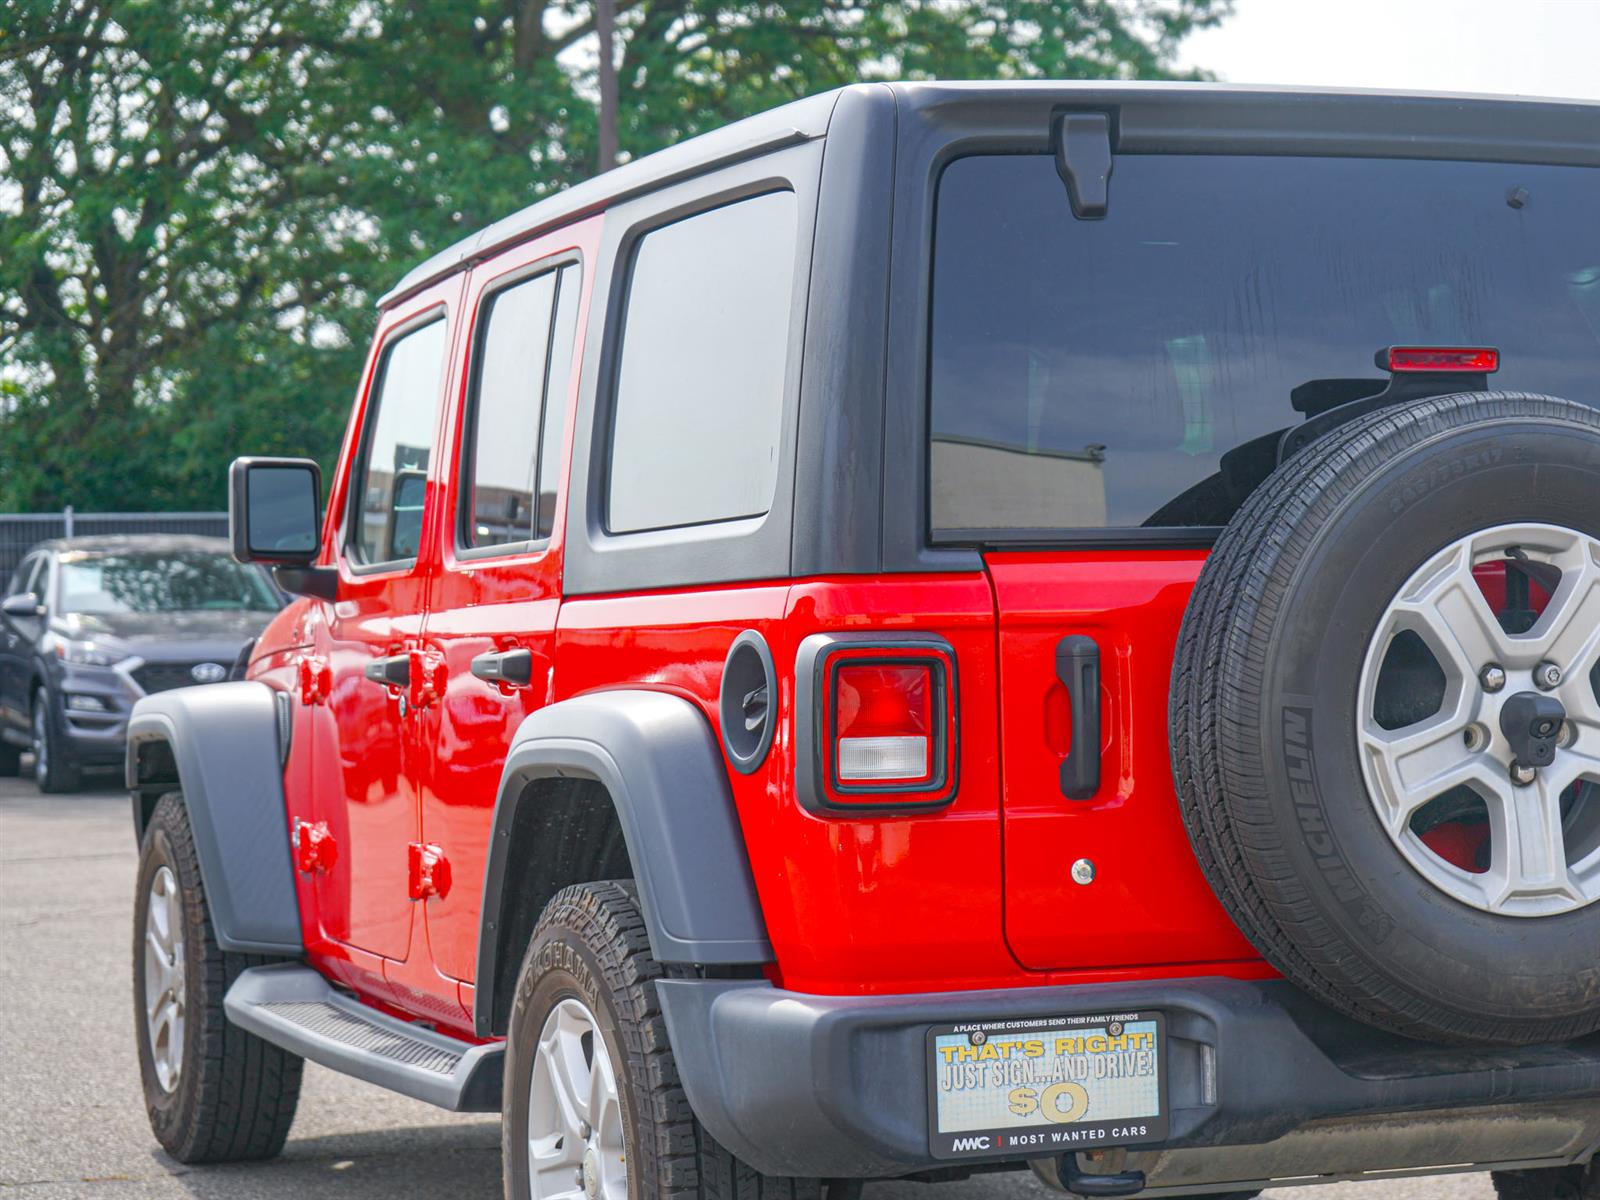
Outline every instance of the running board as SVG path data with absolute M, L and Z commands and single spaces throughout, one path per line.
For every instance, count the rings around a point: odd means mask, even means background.
M 378 1011 L 332 988 L 318 972 L 307 966 L 289 963 L 246 969 L 225 994 L 225 1015 L 236 1025 L 266 1041 L 336 1071 L 452 1111 L 497 1113 L 500 1109 L 504 1043 L 471 1044 L 417 1026 Z

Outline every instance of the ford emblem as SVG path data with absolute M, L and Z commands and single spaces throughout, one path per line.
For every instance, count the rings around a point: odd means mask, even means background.
M 201 684 L 209 684 L 222 681 L 227 677 L 228 669 L 217 662 L 203 662 L 195 665 L 191 668 L 190 675 L 195 682 Z

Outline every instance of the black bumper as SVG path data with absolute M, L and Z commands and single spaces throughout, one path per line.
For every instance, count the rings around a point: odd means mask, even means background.
M 1269 1144 L 1328 1118 L 1414 1113 L 1480 1115 L 1488 1109 L 1565 1107 L 1600 1117 L 1600 1035 L 1565 1045 L 1506 1050 L 1448 1048 L 1391 1037 L 1332 1013 L 1283 981 L 1196 980 L 888 997 L 822 997 L 789 992 L 751 981 L 667 980 L 658 985 L 677 1063 L 691 1105 L 710 1133 L 742 1159 L 768 1174 L 830 1177 L 885 1177 L 963 1165 L 933 1158 L 929 1150 L 926 1029 L 935 1024 L 1155 1009 L 1167 1014 L 1169 1135 L 1164 1148 Z M 1593 1142 L 1557 1148 L 1529 1145 L 1527 1159 L 1593 1153 Z M 1018 1156 L 977 1153 L 969 1161 L 980 1164 Z

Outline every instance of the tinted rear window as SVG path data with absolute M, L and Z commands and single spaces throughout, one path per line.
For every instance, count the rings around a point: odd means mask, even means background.
M 1105 220 L 1077 221 L 1050 156 L 965 157 L 947 166 L 939 184 L 934 261 L 931 376 L 933 528 L 946 533 L 1223 524 L 1242 498 L 1239 480 L 1219 470 L 1224 452 L 1307 419 L 1290 394 L 1313 380 L 1370 380 L 1372 393 L 1385 386 L 1373 354 L 1393 344 L 1497 346 L 1503 361 L 1493 387 L 1549 393 L 1600 404 L 1600 171 L 1586 168 L 1397 160 L 1134 156 L 1117 158 Z M 1518 187 L 1527 194 L 1521 208 L 1507 201 Z

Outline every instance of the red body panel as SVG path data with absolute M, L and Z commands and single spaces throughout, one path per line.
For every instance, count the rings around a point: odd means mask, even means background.
M 1033 968 L 1207 964 L 1258 957 L 1220 906 L 1199 868 L 1180 816 L 1172 779 L 1168 725 L 1169 681 L 1179 624 L 1205 555 L 1200 551 L 990 554 L 988 561 L 998 602 L 1003 756 L 1007 941 L 1021 962 Z M 1055 645 L 1069 634 L 1088 635 L 1101 647 L 1101 785 L 1091 800 L 1067 800 L 1060 791 L 1059 766 L 1072 748 L 1068 693 L 1056 673 Z M 1072 882 L 1069 867 L 1080 857 L 1095 863 L 1095 879 L 1086 886 Z

